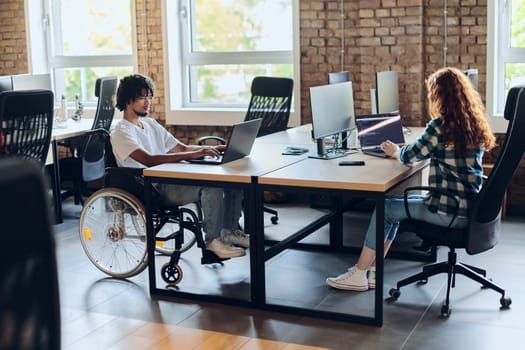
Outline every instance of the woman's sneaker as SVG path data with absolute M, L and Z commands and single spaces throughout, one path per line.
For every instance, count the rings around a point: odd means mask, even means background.
M 376 285 L 376 275 L 375 266 L 374 268 L 370 268 L 368 271 L 368 286 L 370 289 L 374 289 Z
M 326 279 L 326 283 L 330 286 L 337 289 L 345 290 L 360 291 L 364 291 L 368 290 L 369 286 L 365 271 L 357 269 L 355 265 L 354 267 L 349 268 L 347 272 L 343 274 L 336 277 L 330 277 Z

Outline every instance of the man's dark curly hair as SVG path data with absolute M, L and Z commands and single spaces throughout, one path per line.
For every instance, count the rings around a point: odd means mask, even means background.
M 128 103 L 143 95 L 145 91 L 147 95 L 152 96 L 154 95 L 154 85 L 153 81 L 149 77 L 139 74 L 133 74 L 128 76 L 127 76 L 120 79 L 119 86 L 117 90 L 116 101 L 116 107 L 121 111 L 123 111 Z

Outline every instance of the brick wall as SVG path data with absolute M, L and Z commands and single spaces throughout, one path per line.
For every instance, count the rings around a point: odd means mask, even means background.
M 0 75 L 4 75 L 24 73 L 28 73 L 28 64 L 26 42 L 24 4 L 24 0 L 0 0 Z

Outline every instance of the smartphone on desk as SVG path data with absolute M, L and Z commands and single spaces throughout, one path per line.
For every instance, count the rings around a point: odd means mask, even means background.
M 361 166 L 365 165 L 365 162 L 361 160 L 343 160 L 338 163 L 340 167 L 341 166 Z

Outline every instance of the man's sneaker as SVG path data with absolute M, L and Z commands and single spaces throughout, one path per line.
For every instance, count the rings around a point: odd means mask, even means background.
M 211 242 L 207 244 L 207 250 L 212 252 L 220 258 L 223 259 L 238 257 L 244 256 L 246 253 L 244 249 L 232 246 L 224 241 L 222 238 L 215 238 Z
M 359 270 L 354 266 L 349 268 L 347 272 L 343 274 L 336 277 L 327 278 L 326 283 L 330 286 L 337 289 L 357 291 L 364 291 L 368 290 L 368 281 L 366 275 L 366 271 Z
M 376 285 L 376 274 L 375 267 L 373 268 L 371 267 L 368 271 L 368 286 L 370 289 L 374 289 Z
M 240 247 L 247 249 L 250 245 L 250 237 L 241 230 L 237 229 L 238 230 L 231 231 L 225 235 L 222 236 L 222 239 L 226 242 L 232 245 Z

